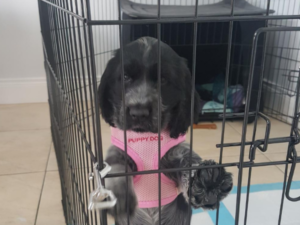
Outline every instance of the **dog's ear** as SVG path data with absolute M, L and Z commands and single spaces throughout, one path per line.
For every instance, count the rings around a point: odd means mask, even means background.
M 103 74 L 101 78 L 100 84 L 98 88 L 99 103 L 102 116 L 107 123 L 111 126 L 114 126 L 112 115 L 113 115 L 113 106 L 111 102 L 112 98 L 110 91 L 113 80 L 113 74 L 115 71 L 116 66 L 117 68 L 115 56 L 114 58 L 113 58 L 109 61 Z
M 186 61 L 187 60 L 183 59 L 181 61 L 181 76 L 184 76 L 184 79 L 183 86 L 184 84 L 182 98 L 180 102 L 177 106 L 172 113 L 172 116 L 169 124 L 168 127 L 170 131 L 170 136 L 173 138 L 178 138 L 178 136 L 185 134 L 191 124 L 191 113 L 192 91 L 192 83 L 191 74 L 187 66 Z M 200 98 L 198 94 L 195 89 L 194 98 L 194 117 L 193 122 L 194 124 L 198 123 L 199 110 L 200 104 Z

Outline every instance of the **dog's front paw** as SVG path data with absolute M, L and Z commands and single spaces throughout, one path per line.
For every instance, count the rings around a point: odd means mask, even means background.
M 129 177 L 128 186 L 128 196 L 126 192 L 126 187 L 127 183 L 125 178 L 113 178 L 113 180 L 109 181 L 108 184 L 108 189 L 112 190 L 117 199 L 117 202 L 115 207 L 109 210 L 109 212 L 112 216 L 118 220 L 122 220 L 123 219 L 128 217 L 126 216 L 133 217 L 135 210 L 137 207 L 137 198 L 133 188 L 132 181 L 131 177 L 130 179 Z
M 188 195 L 191 195 L 191 203 L 194 208 L 214 209 L 217 208 L 219 202 L 227 196 L 231 190 L 233 185 L 232 174 L 225 171 L 225 169 L 221 167 L 222 168 L 216 168 L 200 169 L 195 173 L 191 188 Z M 202 161 L 201 165 L 205 166 L 206 165 L 217 165 L 213 160 Z

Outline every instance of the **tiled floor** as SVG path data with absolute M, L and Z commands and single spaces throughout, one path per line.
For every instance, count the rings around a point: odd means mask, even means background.
M 18 105 L 0 105 L 0 204 L 0 225 L 4 224 L 15 225 L 19 224 L 26 225 L 60 225 L 65 224 L 61 203 L 61 192 L 59 178 L 55 156 L 53 149 L 50 131 L 49 109 L 47 104 L 22 104 Z
M 54 149 L 51 142 L 50 128 L 48 104 L 23 104 L 21 105 L 0 105 L 0 220 L 0 224 L 51 225 L 56 225 L 65 224 L 61 203 L 61 190 Z M 216 148 L 216 144 L 220 143 L 221 135 L 221 122 L 216 122 L 218 128 L 215 130 L 194 130 L 194 149 L 202 158 L 219 160 L 220 149 Z M 268 166 L 268 167 L 253 168 L 251 183 L 256 184 L 282 182 L 284 174 L 284 166 Z M 285 160 L 287 145 L 283 144 L 280 145 L 270 145 L 267 153 L 260 153 L 258 150 L 255 162 L 267 162 L 281 160 Z M 242 122 L 226 122 L 224 142 L 239 142 L 241 139 Z M 271 137 L 288 136 L 290 127 L 273 119 Z M 223 163 L 239 161 L 239 147 L 231 147 L 229 148 L 224 148 L 223 156 Z M 104 149 L 107 149 L 110 143 L 109 138 L 109 130 L 108 126 L 102 123 L 102 132 Z M 263 138 L 265 126 L 264 122 L 260 120 L 258 125 L 257 138 Z M 238 170 L 235 166 L 227 169 L 232 172 L 234 176 L 236 186 Z M 247 140 L 251 140 L 252 134 L 251 128 L 254 126 L 248 125 Z M 247 184 L 248 171 L 245 168 L 244 172 L 243 185 Z M 295 180 L 300 180 L 300 170 L 298 169 L 295 175 Z M 248 154 L 248 147 L 246 147 L 245 159 L 247 160 Z

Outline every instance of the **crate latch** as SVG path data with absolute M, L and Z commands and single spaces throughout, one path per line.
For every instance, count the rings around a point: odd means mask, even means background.
M 105 188 L 102 183 L 101 179 L 103 179 L 108 173 L 111 169 L 111 167 L 105 162 L 104 161 L 104 166 L 105 166 L 100 172 L 99 170 L 98 163 L 94 163 L 93 168 L 94 173 L 90 173 L 89 178 L 90 180 L 95 178 L 95 185 L 96 189 L 92 192 L 90 193 L 88 209 L 91 210 L 97 209 L 102 210 L 104 209 L 113 208 L 118 200 L 116 198 L 112 191 L 105 189 Z

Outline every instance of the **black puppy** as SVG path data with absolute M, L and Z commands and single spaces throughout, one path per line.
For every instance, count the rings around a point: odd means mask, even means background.
M 109 125 L 124 130 L 124 122 L 126 118 L 126 129 L 135 132 L 158 132 L 158 101 L 161 105 L 161 128 L 168 130 L 171 138 L 177 138 L 187 132 L 191 119 L 191 75 L 184 59 L 180 57 L 167 45 L 161 42 L 161 99 L 158 98 L 157 86 L 158 42 L 156 38 L 144 37 L 124 46 L 125 109 L 122 103 L 122 89 L 120 53 L 119 49 L 113 58 L 109 61 L 106 69 L 102 77 L 98 92 L 99 92 L 100 105 L 102 116 Z M 193 180 L 189 191 L 189 171 L 182 171 L 164 174 L 170 179 L 175 182 L 180 193 L 174 201 L 161 207 L 161 224 L 168 225 L 187 225 L 191 216 L 188 204 L 188 199 L 191 192 L 191 203 L 194 208 L 215 209 L 220 201 L 227 196 L 232 188 L 232 176 L 222 168 L 196 170 Z M 158 223 L 158 208 L 138 208 L 132 177 L 129 177 L 129 207 L 130 225 L 153 225 Z M 125 177 L 106 179 L 106 187 L 114 192 L 118 199 L 116 208 L 110 211 L 120 225 L 126 224 L 127 208 L 125 187 L 126 181 Z M 190 146 L 184 142 L 171 148 L 161 160 L 161 168 L 183 168 L 189 166 Z M 129 157 L 125 166 L 125 153 L 116 146 L 111 146 L 105 161 L 112 166 L 112 172 L 123 172 L 126 166 L 129 171 L 137 171 L 137 164 Z M 204 161 L 196 154 L 192 152 L 192 165 L 211 165 L 216 164 L 213 160 Z M 195 92 L 194 121 L 197 122 L 199 96 Z M 124 119 L 124 111 L 126 116 Z

